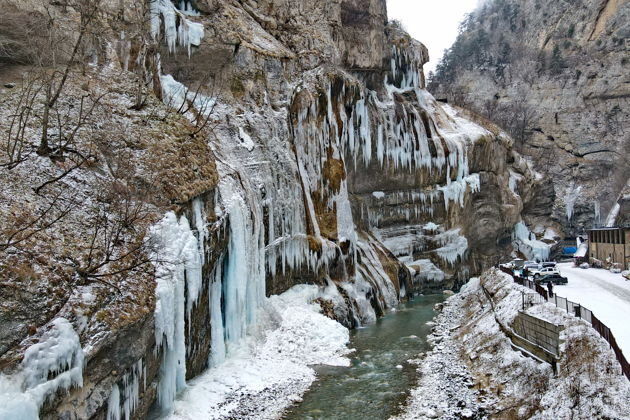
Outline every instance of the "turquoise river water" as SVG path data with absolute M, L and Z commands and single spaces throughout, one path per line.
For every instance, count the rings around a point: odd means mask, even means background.
M 415 381 L 416 375 L 415 367 L 405 362 L 419 353 L 430 349 L 426 339 L 431 329 L 426 323 L 436 315 L 432 307 L 445 299 L 442 295 L 421 296 L 402 304 L 372 325 L 351 331 L 350 347 L 357 350 L 351 355 L 351 367 L 335 367 L 323 366 L 317 367 L 318 379 L 304 396 L 303 401 L 290 409 L 284 416 L 283 420 L 308 420 L 312 419 L 329 420 L 384 420 L 397 413 L 400 405 L 406 398 Z

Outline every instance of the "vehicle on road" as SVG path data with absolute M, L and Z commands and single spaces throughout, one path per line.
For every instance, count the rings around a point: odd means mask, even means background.
M 508 263 L 511 267 L 513 269 L 519 270 L 523 269 L 525 262 L 525 261 L 519 258 L 517 258 Z
M 552 267 L 556 267 L 557 265 L 558 264 L 554 261 L 545 261 L 541 263 L 542 268 Z
M 556 274 L 560 275 L 561 274 L 558 268 L 556 267 L 544 267 L 539 270 L 535 273 L 533 275 L 535 279 L 538 278 L 545 276 L 545 275 Z
M 536 276 L 539 272 L 541 268 L 540 264 L 539 264 L 535 262 L 528 261 L 527 263 L 526 261 L 523 271 L 524 275 L 525 273 L 528 277 L 531 276 Z
M 548 274 L 535 279 L 536 282 L 541 285 L 545 285 L 551 282 L 555 285 L 561 285 L 569 283 L 567 277 L 564 277 L 559 274 L 553 273 L 555 274 Z

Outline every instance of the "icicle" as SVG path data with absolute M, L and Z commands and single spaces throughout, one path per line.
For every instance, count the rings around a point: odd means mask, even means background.
M 156 263 L 156 275 L 157 283 L 156 290 L 155 329 L 156 347 L 163 346 L 163 357 L 160 369 L 160 378 L 158 390 L 158 402 L 163 409 L 170 409 L 177 393 L 185 387 L 186 361 L 186 352 L 184 324 L 186 313 L 189 318 L 192 307 L 198 300 L 202 285 L 201 270 L 203 258 L 200 252 L 200 242 L 193 234 L 185 216 L 178 219 L 174 212 L 168 212 L 160 222 L 151 228 L 150 235 L 160 246 L 160 253 L 155 255 L 153 259 Z M 187 300 L 184 296 L 188 290 Z
M 108 401 L 107 420 L 121 420 L 120 399 L 120 394 L 118 384 L 113 384 Z
M 226 353 L 225 342 L 225 335 L 223 323 L 223 317 L 221 301 L 222 299 L 222 274 L 223 258 L 216 263 L 214 274 L 211 285 L 209 305 L 210 305 L 211 329 L 211 350 L 209 366 L 213 367 L 221 363 L 225 360 Z
M 187 48 L 188 55 L 191 56 L 191 46 L 199 46 L 204 35 L 204 28 L 202 24 L 188 20 L 182 12 L 178 11 L 170 0 L 153 0 L 150 5 L 151 23 L 151 31 L 153 38 L 157 40 L 161 33 L 161 21 L 163 18 L 165 39 L 168 48 L 171 53 L 175 52 L 177 45 Z

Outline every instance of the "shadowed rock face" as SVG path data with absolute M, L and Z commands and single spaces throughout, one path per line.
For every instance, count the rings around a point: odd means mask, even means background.
M 429 89 L 440 97 L 447 97 L 450 102 L 471 108 L 498 123 L 515 135 L 519 151 L 533 160 L 536 170 L 547 177 L 546 188 L 525 201 L 524 219 L 532 226 L 542 223 L 542 211 L 561 227 L 565 234 L 572 236 L 582 229 L 604 222 L 628 177 L 628 145 L 630 92 L 627 81 L 630 63 L 627 57 L 627 44 L 630 33 L 630 2 L 609 0 L 546 3 L 535 0 L 517 1 L 487 1 L 472 15 L 443 68 L 438 73 Z

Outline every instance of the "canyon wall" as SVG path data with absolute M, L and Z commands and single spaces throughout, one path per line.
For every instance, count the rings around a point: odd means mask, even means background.
M 98 181 L 114 177 L 113 191 L 126 191 L 133 186 L 149 186 L 146 193 L 131 200 L 150 205 L 144 223 L 122 223 L 124 242 L 141 233 L 151 265 L 141 270 L 98 271 L 128 254 L 110 256 L 93 271 L 79 270 L 81 258 L 93 259 L 94 240 L 61 253 L 60 238 L 34 234 L 31 240 L 51 243 L 49 271 L 62 273 L 55 309 L 48 314 L 42 304 L 17 321 L 12 314 L 25 298 L 16 295 L 11 282 L 23 282 L 31 294 L 41 297 L 50 278 L 11 270 L 3 287 L 3 325 L 10 325 L 15 336 L 2 338 L 2 371 L 20 378 L 35 369 L 36 375 L 4 393 L 38 411 L 43 418 L 144 418 L 149 411 L 169 410 L 185 383 L 208 367 L 220 364 L 250 331 L 267 296 L 282 293 L 303 282 L 319 286 L 321 311 L 350 328 L 371 322 L 412 293 L 457 289 L 465 280 L 510 253 L 514 229 L 521 220 L 524 198 L 545 187 L 541 179 L 513 148 L 513 140 L 498 127 L 467 111 L 439 103 L 426 91 L 422 66 L 428 59 L 426 48 L 387 20 L 385 0 L 312 0 L 295 3 L 281 0 L 184 1 L 156 0 L 142 7 L 133 2 L 103 2 L 97 18 L 102 37 L 80 45 L 86 64 L 68 79 L 69 114 L 78 112 L 71 100 L 92 89 L 115 93 L 116 98 L 99 106 L 100 117 L 86 130 L 77 130 L 77 145 L 86 146 L 96 135 L 104 138 L 92 164 L 79 166 L 71 177 L 61 176 L 56 187 L 92 203 L 102 202 Z M 60 158 L 55 164 L 43 153 L 2 172 L 16 192 L 29 187 L 15 181 L 62 174 L 69 168 Z M 28 355 L 62 342 L 75 356 L 54 353 L 54 362 L 33 366 Z M 48 10 L 69 28 L 86 21 L 71 8 L 53 5 Z M 73 233 L 87 239 L 96 219 L 78 213 L 72 216 Z M 36 13 L 38 6 L 14 1 L 15 13 Z M 2 92 L 9 104 L 20 100 L 13 87 Z M 20 66 L 10 63 L 5 79 L 18 78 Z M 17 262 L 28 255 L 18 248 L 12 254 Z M 41 195 L 34 193 L 27 198 L 43 205 Z M 10 104 L 2 110 L 10 116 Z
M 534 197 L 531 205 L 525 204 L 524 218 L 533 229 L 547 213 L 561 227 L 563 234 L 572 236 L 596 225 L 605 225 L 629 177 L 630 117 L 628 113 L 629 75 L 630 2 L 622 0 L 566 1 L 547 3 L 536 0 L 519 1 L 495 0 L 485 2 L 462 23 L 462 31 L 433 77 L 430 90 L 437 96 L 474 110 L 499 124 L 515 137 L 517 150 L 533 162 L 536 169 L 550 181 Z

